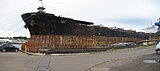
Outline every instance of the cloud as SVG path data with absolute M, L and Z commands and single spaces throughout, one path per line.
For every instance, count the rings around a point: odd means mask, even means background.
M 137 25 L 135 24 L 137 23 L 146 24 L 152 21 L 151 20 L 150 18 L 146 18 L 136 17 L 123 17 L 119 18 L 116 18 L 112 19 L 114 18 L 110 19 L 106 19 L 106 21 L 113 21 L 121 23 L 126 23 L 133 24 Z M 140 25 L 141 24 L 139 24 L 139 25 Z
M 158 0 L 44 0 L 44 6 L 46 7 L 46 11 L 47 13 L 51 13 L 57 15 L 62 15 L 62 16 L 81 20 L 94 22 L 96 24 L 102 24 L 109 27 L 111 26 L 111 27 L 115 26 L 122 27 L 128 29 L 133 29 L 140 30 L 150 25 L 146 24 L 146 23 L 150 23 L 160 17 L 160 8 L 159 10 L 160 5 L 160 1 Z M 35 9 L 40 5 L 38 1 L 39 0 L 1 0 L 0 3 L 1 8 L 0 15 L 1 15 L 0 20 L 1 24 L 6 24 L 10 22 L 18 21 L 22 21 L 21 16 L 21 14 L 29 12 L 34 12 L 38 11 Z M 15 36 L 19 34 L 20 35 L 26 34 L 28 37 L 29 33 L 27 29 L 23 29 L 14 34 Z M 10 33 L 19 28 L 17 27 L 15 27 L 12 31 L 8 32 Z M 22 25 L 18 26 L 20 27 L 24 25 L 24 22 L 20 24 L 22 24 Z M 1 33 L 1 29 L 0 31 Z

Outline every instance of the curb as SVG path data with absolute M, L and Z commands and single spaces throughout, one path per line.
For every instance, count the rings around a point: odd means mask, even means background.
M 88 53 L 73 53 L 59 54 L 51 54 L 49 55 L 56 56 L 62 56 L 75 55 L 83 55 L 90 54 L 94 54 L 95 52 L 92 52 Z M 109 51 L 109 52 L 120 51 L 128 50 L 132 50 L 140 48 L 144 48 L 142 47 L 137 47 L 133 48 L 129 48 L 121 49 L 111 50 L 113 49 L 106 51 L 104 52 L 108 52 Z M 43 56 L 47 54 L 42 53 L 34 53 L 22 51 L 21 52 L 26 54 L 28 55 L 39 56 Z M 152 46 L 148 46 L 147 48 L 154 47 Z M 97 53 L 102 53 L 100 52 L 96 52 Z
M 90 54 L 92 53 L 68 53 L 66 54 L 51 54 L 49 55 L 56 56 L 62 56 L 75 55 L 79 55 Z M 22 51 L 20 52 L 24 53 L 28 55 L 39 56 L 45 56 L 47 54 L 41 53 L 34 53 Z

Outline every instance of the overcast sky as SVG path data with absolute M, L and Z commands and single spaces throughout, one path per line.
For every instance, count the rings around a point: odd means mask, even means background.
M 110 27 L 114 27 L 127 29 L 131 29 L 139 31 L 144 31 L 141 29 L 143 29 L 151 25 L 151 23 L 154 23 L 160 16 L 160 0 L 44 0 L 44 5 L 46 8 L 46 13 L 50 13 L 54 14 L 58 16 L 60 15 L 64 17 L 67 17 L 79 20 L 94 22 L 95 26 L 96 25 L 102 24 L 103 26 Z M 9 36 L 25 36 L 29 37 L 30 35 L 28 30 L 24 28 L 23 29 L 24 23 L 21 18 L 22 13 L 34 12 L 38 11 L 36 10 L 37 8 L 40 4 L 39 0 L 0 0 L 0 30 L 0 36 L 8 37 Z

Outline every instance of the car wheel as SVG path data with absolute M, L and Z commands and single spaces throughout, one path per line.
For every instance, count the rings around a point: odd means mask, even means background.
M 15 52 L 18 52 L 18 49 L 15 49 Z
M 156 50 L 156 53 L 159 54 L 160 54 L 160 49 Z
M 2 52 L 5 52 L 7 50 L 3 49 Z

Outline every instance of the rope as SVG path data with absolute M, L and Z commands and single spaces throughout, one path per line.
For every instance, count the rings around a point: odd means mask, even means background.
M 0 33 L 1 34 L 9 30 L 18 25 L 19 25 L 19 23 L 15 25 L 14 25 L 11 27 L 5 30 Z M 21 20 L 21 22 L 22 22 L 22 21 Z
M 33 17 L 29 19 L 26 23 L 26 24 L 30 22 L 34 17 L 36 15 L 32 16 Z M 24 20 L 25 22 L 25 19 Z
M 16 24 L 5 30 L 1 32 L 0 33 L 1 34 L 8 31 L 18 25 L 20 25 L 18 24 L 24 21 L 21 21 Z M 24 19 L 25 20 L 26 20 L 32 16 L 30 16 Z M 29 20 L 30 21 L 32 18 Z
M 19 28 L 7 36 L 10 36 L 18 31 L 23 28 L 23 26 Z
M 16 22 L 17 23 L 21 23 L 23 21 L 21 20 L 19 21 L 11 22 L 7 24 L 0 24 L 0 27 L 3 28 L 14 25 L 16 25 Z M 25 20 L 26 20 L 32 16 L 30 16 L 24 19 Z M 15 24 L 13 24 L 14 22 Z
M 15 24 L 8 24 L 6 25 L 0 26 L 0 29 L 4 29 L 14 25 L 17 25 Z
M 19 28 L 7 36 L 10 36 L 17 32 L 21 29 L 23 28 L 23 26 Z M 27 23 L 31 22 L 29 21 L 32 20 L 34 16 L 31 16 L 33 17 L 29 19 L 26 23 Z M 30 15 L 29 17 L 31 17 Z M 25 18 L 24 20 L 26 20 Z

